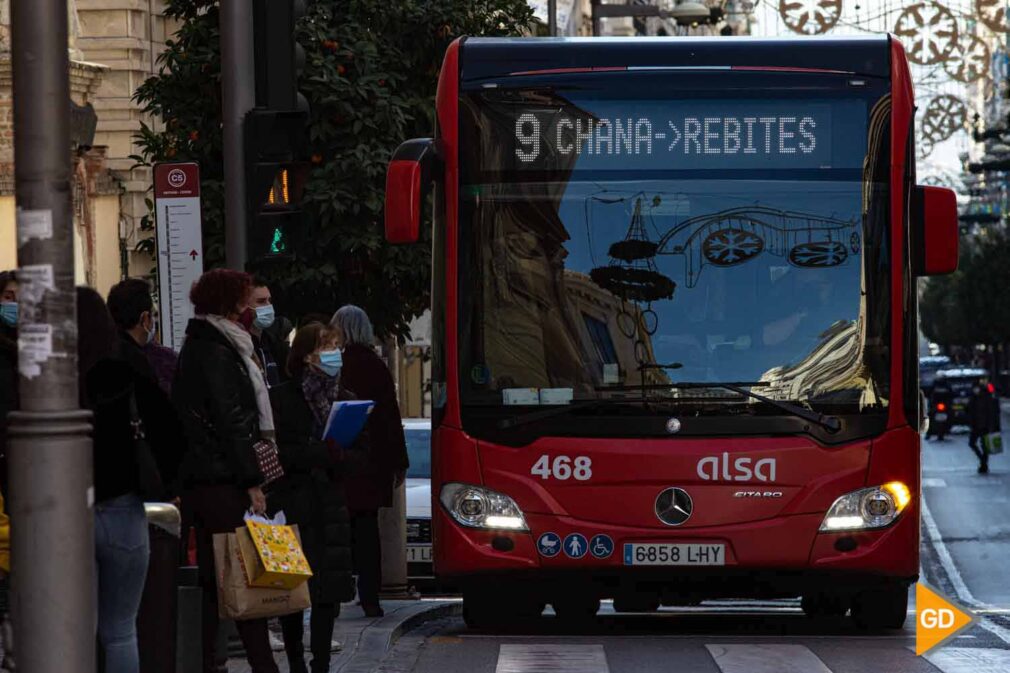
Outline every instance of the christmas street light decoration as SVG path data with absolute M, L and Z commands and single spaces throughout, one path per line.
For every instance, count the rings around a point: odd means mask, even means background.
M 899 15 L 893 32 L 901 38 L 906 47 L 909 60 L 917 65 L 933 65 L 942 62 L 955 47 L 958 37 L 958 26 L 954 15 L 943 5 L 932 2 L 920 2 L 905 8 Z
M 922 123 L 923 136 L 933 145 L 949 138 L 957 131 L 964 128 L 967 120 L 967 110 L 962 100 L 950 95 L 941 95 L 933 98 L 929 103 L 923 116 Z
M 977 81 L 986 76 L 989 68 L 990 52 L 989 48 L 985 41 L 975 35 L 961 35 L 955 43 L 954 47 L 943 62 L 943 68 L 953 78 L 964 83 L 971 83 Z
M 806 35 L 817 35 L 827 33 L 838 23 L 842 13 L 842 0 L 779 0 L 779 14 L 786 26 L 795 33 Z
M 997 33 L 1004 33 L 1010 30 L 1010 26 L 1007 22 L 1007 4 L 1006 0 L 975 0 L 975 14 L 988 28 Z
M 590 277 L 595 283 L 624 300 L 649 304 L 654 301 L 672 298 L 676 285 L 673 280 L 658 272 L 655 262 L 658 245 L 649 240 L 645 227 L 642 209 L 642 197 L 636 199 L 632 218 L 625 238 L 612 244 L 608 251 L 612 261 L 609 266 L 593 268 L 590 272 Z

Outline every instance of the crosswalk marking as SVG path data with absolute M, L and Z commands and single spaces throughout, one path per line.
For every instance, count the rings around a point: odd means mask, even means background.
M 567 645 L 563 644 L 501 644 L 495 673 L 610 673 L 602 644 Z
M 927 654 L 925 658 L 944 673 L 1005 673 L 1010 670 L 1010 650 L 989 648 L 970 648 L 943 647 Z
M 707 644 L 707 649 L 722 673 L 832 673 L 816 655 L 805 646 L 793 644 Z

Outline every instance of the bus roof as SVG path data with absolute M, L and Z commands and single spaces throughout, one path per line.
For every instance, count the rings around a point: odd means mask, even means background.
M 744 37 L 604 38 L 465 38 L 462 45 L 461 61 L 463 81 L 471 81 L 522 75 L 591 71 L 597 69 L 718 68 L 750 68 L 842 72 L 875 77 L 890 77 L 890 37 L 886 35 L 861 37 L 851 37 L 771 39 Z

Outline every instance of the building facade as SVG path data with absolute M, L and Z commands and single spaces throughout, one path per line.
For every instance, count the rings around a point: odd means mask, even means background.
M 95 101 L 109 68 L 88 61 L 78 47 L 79 26 L 74 0 L 68 1 L 69 25 L 70 84 L 72 107 L 72 144 L 67 150 L 72 166 L 72 180 L 76 282 L 93 286 L 103 292 L 120 279 L 121 259 L 120 230 L 120 183 L 109 169 L 107 157 L 108 150 L 93 133 Z M 0 269 L 17 268 L 16 220 L 14 168 L 16 159 L 14 151 L 13 76 L 12 78 L 10 0 L 0 0 Z
M 172 35 L 177 27 L 173 21 L 164 17 L 164 0 L 76 0 L 79 31 L 77 45 L 86 60 L 104 64 L 107 70 L 94 96 L 94 104 L 98 117 L 96 144 L 106 146 L 108 166 L 122 186 L 121 201 L 124 275 L 139 276 L 150 274 L 155 262 L 148 254 L 134 252 L 137 243 L 148 235 L 140 232 L 141 219 L 149 212 L 144 199 L 150 198 L 152 179 L 151 168 L 135 167 L 135 161 L 129 156 L 140 154 L 134 139 L 143 122 L 157 129 L 161 121 L 144 114 L 133 99 L 134 92 L 157 68 L 157 58 L 164 51 L 166 36 Z

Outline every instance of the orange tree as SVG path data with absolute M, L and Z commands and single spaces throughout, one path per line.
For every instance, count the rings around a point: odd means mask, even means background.
M 295 317 L 313 313 L 327 314 L 344 303 L 355 303 L 367 310 L 381 335 L 404 335 L 408 321 L 428 307 L 430 283 L 430 230 L 417 245 L 389 246 L 383 239 L 384 170 L 392 151 L 404 139 L 432 135 L 436 83 L 445 49 L 458 35 L 519 35 L 533 26 L 532 12 L 524 0 L 314 0 L 295 31 L 306 54 L 306 64 L 298 87 L 310 104 L 309 142 L 312 167 L 303 203 L 306 216 L 299 243 L 287 259 L 253 263 L 250 268 L 273 282 L 282 312 Z M 137 138 L 140 164 L 166 160 L 195 160 L 201 162 L 205 255 L 209 265 L 223 263 L 223 182 L 218 12 L 215 0 L 167 0 L 165 15 L 179 22 L 180 28 L 159 59 L 159 71 L 140 87 L 134 96 L 147 111 L 164 121 L 158 128 L 143 126 Z

